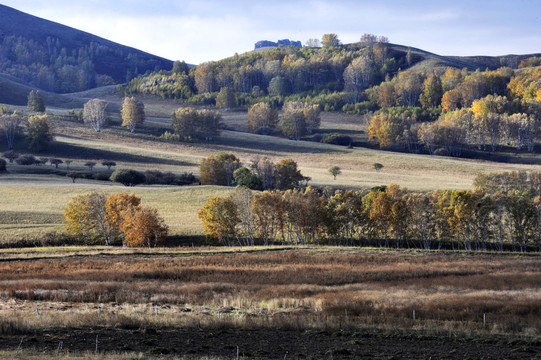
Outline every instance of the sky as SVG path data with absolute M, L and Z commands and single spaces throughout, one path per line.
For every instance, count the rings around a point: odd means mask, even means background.
M 385 1 L 345 0 L 265 0 L 83 0 L 0 0 L 2 4 L 30 14 L 67 25 L 92 34 L 172 60 L 181 60 L 194 64 L 221 59 L 252 50 L 257 41 L 287 39 L 300 41 L 304 44 L 310 38 L 320 39 L 324 33 L 335 33 L 343 43 L 357 42 L 364 33 L 388 36 L 389 42 L 422 49 L 442 55 L 496 55 L 541 53 L 541 0 L 454 0 L 450 1 L 390 0 Z

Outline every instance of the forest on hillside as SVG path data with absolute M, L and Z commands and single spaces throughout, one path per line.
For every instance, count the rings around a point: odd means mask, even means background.
M 508 57 L 500 57 L 500 68 L 471 71 L 465 68 L 429 64 L 422 52 L 391 45 L 386 37 L 364 34 L 358 43 L 342 45 L 335 34 L 325 34 L 322 47 L 278 47 L 259 52 L 252 52 L 218 61 L 205 63 L 190 69 L 184 63 L 176 62 L 172 72 L 159 72 L 134 79 L 123 89 L 126 93 L 152 95 L 196 105 L 230 108 L 241 107 L 248 108 L 260 103 L 266 103 L 278 110 L 292 102 L 318 106 L 321 111 L 341 111 L 352 114 L 369 114 L 369 139 L 382 148 L 443 155 L 460 156 L 465 149 L 495 151 L 503 147 L 511 147 L 521 150 L 534 151 L 534 145 L 540 136 L 539 126 L 541 112 L 541 57 L 525 57 L 512 63 Z M 231 93 L 225 102 L 220 99 L 226 90 Z
M 82 91 L 97 87 L 117 84 L 125 82 L 142 73 L 159 70 L 158 64 L 138 56 L 136 52 L 130 53 L 119 47 L 113 47 L 91 41 L 88 45 L 78 47 L 68 46 L 61 39 L 49 36 L 42 42 L 20 36 L 10 35 L 0 37 L 0 72 L 10 75 L 36 87 L 48 91 L 58 93 L 69 93 Z

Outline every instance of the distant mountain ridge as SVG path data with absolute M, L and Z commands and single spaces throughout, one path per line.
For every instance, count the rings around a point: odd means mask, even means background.
M 101 85 L 106 85 L 114 82 L 121 83 L 139 74 L 159 69 L 170 70 L 173 65 L 172 61 L 127 46 L 121 45 L 80 30 L 24 13 L 0 4 L 0 72 L 13 76 L 41 89 L 61 93 L 85 90 Z

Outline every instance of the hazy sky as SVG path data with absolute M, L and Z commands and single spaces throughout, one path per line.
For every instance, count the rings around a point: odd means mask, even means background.
M 336 33 L 343 43 L 357 42 L 364 32 L 387 36 L 390 42 L 419 48 L 443 55 L 498 55 L 541 52 L 541 0 L 500 0 L 404 1 L 326 0 L 312 1 L 290 0 L 222 0 L 41 0 L 0 0 L 3 4 L 31 14 L 67 25 L 172 60 L 183 60 L 193 64 L 220 59 L 251 50 L 255 42 L 262 40 L 274 41 L 287 38 L 305 43 L 308 38 L 319 38 L 326 33 Z

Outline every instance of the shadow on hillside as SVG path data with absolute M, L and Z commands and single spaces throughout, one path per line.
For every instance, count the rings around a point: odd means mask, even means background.
M 281 141 L 277 142 L 267 140 L 272 139 L 274 138 L 270 136 L 267 138 L 266 136 L 256 137 L 247 136 L 240 141 L 238 138 L 226 136 L 222 136 L 217 138 L 216 137 L 214 144 L 219 145 L 238 148 L 255 154 L 266 155 L 270 152 L 303 153 L 301 154 L 317 154 L 321 153 L 330 154 L 341 154 L 347 152 L 341 149 L 331 150 L 327 147 L 323 148 L 316 145 L 317 143 L 306 141 Z M 257 140 L 261 138 L 261 142 Z
M 157 157 L 129 154 L 101 149 L 89 148 L 72 144 L 53 142 L 48 152 L 42 155 L 64 157 L 73 159 L 88 160 L 107 160 L 127 162 L 153 164 L 157 164 L 181 166 L 189 166 L 198 165 L 198 163 L 194 163 L 171 159 L 165 159 Z

